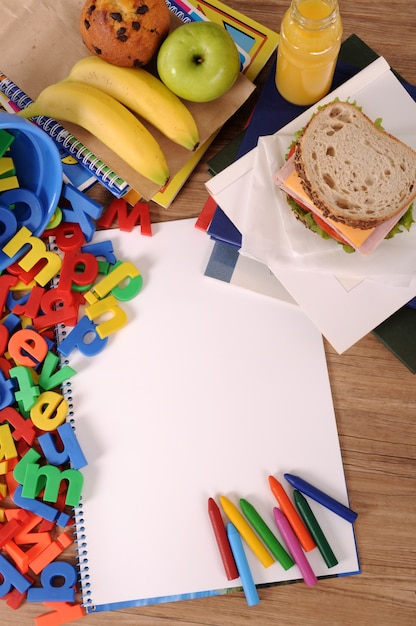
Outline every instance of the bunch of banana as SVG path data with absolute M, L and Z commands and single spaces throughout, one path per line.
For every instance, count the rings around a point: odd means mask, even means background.
M 144 69 L 123 67 L 113 65 L 96 56 L 90 56 L 82 59 L 73 66 L 66 80 L 84 83 L 100 89 L 120 102 L 151 124 L 167 137 L 178 144 L 190 150 L 195 150 L 199 143 L 198 131 L 194 118 L 183 102 L 164 85 L 164 83 Z
M 39 116 L 45 116 L 79 125 L 90 132 L 117 154 L 136 171 L 160 186 L 165 185 L 169 178 L 169 168 L 164 155 L 157 141 L 133 113 L 113 97 L 90 85 L 79 82 L 65 80 L 53 84 L 45 88 L 34 102 L 17 114 L 27 119 Z

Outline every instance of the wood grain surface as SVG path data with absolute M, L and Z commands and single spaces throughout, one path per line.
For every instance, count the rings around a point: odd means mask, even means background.
M 340 357 L 325 341 L 332 391 L 351 505 L 359 514 L 355 528 L 362 570 L 362 575 L 322 581 L 310 590 L 300 583 L 260 590 L 260 605 L 248 608 L 242 594 L 161 605 L 87 616 L 78 622 L 88 626 L 255 626 L 362 626 L 413 626 L 416 622 L 416 569 L 415 565 L 416 497 L 416 378 L 370 333 Z M 354 33 L 381 55 L 409 82 L 416 84 L 416 3 L 402 0 L 339 0 L 344 28 L 343 40 Z M 198 216 L 208 195 L 203 183 L 209 178 L 205 162 L 231 139 L 243 125 L 253 103 L 249 102 L 225 126 L 169 210 L 151 205 L 152 220 L 159 221 Z M 247 0 L 228 0 L 227 4 L 277 31 L 290 0 L 263 0 L 257 4 Z M 0 600 L 0 626 L 26 626 L 34 623 L 35 617 L 48 611 L 43 605 L 26 603 L 15 612 Z M 255 82 L 260 88 L 266 76 L 269 63 Z M 95 194 L 105 204 L 109 199 L 103 191 Z M 117 512 L 117 502 L 109 503 L 109 514 Z M 37 28 L 34 15 L 32 28 Z

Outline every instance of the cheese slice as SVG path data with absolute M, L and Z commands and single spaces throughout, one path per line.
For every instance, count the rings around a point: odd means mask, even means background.
M 360 247 L 368 238 L 374 232 L 375 228 L 372 228 L 365 230 L 355 228 L 342 224 L 324 216 L 321 210 L 314 205 L 313 206 L 312 212 L 315 213 L 337 232 L 355 248 Z M 299 201 L 305 204 L 309 208 L 312 203 L 310 199 L 307 195 L 302 186 L 300 177 L 294 169 L 285 180 L 285 186 L 294 192 L 299 199 Z

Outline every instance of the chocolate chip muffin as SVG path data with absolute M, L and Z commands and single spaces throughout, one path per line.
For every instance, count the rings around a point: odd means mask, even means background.
M 90 52 L 115 65 L 127 67 L 141 67 L 148 64 L 159 48 L 169 31 L 170 27 L 170 12 L 164 0 L 88 0 L 81 11 L 80 22 L 80 29 L 83 42 Z

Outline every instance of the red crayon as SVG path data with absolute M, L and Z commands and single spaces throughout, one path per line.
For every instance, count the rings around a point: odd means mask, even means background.
M 219 507 L 218 506 L 213 498 L 208 498 L 208 511 L 211 522 L 225 571 L 228 580 L 233 580 L 239 577 L 233 554 L 228 539 L 226 530 Z

